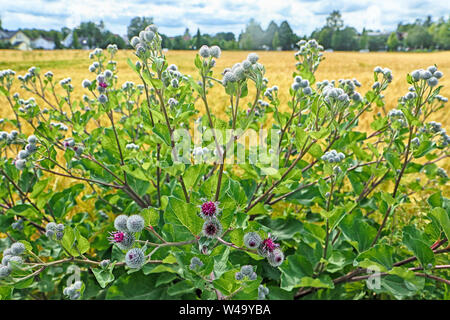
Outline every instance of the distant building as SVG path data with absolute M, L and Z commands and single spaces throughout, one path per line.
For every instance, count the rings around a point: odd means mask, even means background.
M 73 44 L 73 31 L 67 35 L 65 39 L 61 42 L 62 45 L 67 48 L 71 48 Z M 78 40 L 80 44 L 82 49 L 87 50 L 92 49 L 89 45 L 89 43 L 88 38 L 84 37 L 78 37 Z
M 7 42 L 8 42 L 16 49 L 22 50 L 25 51 L 32 50 L 31 41 L 29 37 L 25 35 L 22 31 L 18 30 L 14 31 L 3 30 L 0 30 L 0 41 Z
M 51 50 L 55 49 L 55 43 L 53 40 L 53 39 L 40 36 L 37 38 L 32 40 L 31 43 L 31 44 L 34 49 L 38 49 Z

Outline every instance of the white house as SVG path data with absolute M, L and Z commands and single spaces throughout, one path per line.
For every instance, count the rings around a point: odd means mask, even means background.
M 32 40 L 31 44 L 33 48 L 38 49 L 51 50 L 55 49 L 55 44 L 53 40 L 49 38 L 45 38 L 41 36 L 39 36 L 39 37 L 33 40 Z
M 73 31 L 66 36 L 66 37 L 61 43 L 64 47 L 68 48 L 72 47 L 73 39 Z M 88 39 L 84 37 L 79 37 L 78 40 L 80 44 L 82 49 L 87 50 L 91 49 L 88 43 Z

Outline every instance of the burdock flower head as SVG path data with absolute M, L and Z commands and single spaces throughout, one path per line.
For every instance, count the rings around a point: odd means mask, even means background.
M 274 242 L 277 239 L 269 233 L 267 238 L 262 241 L 258 249 L 258 253 L 262 256 L 267 257 L 272 253 L 273 253 L 275 249 L 278 249 L 280 245 Z
M 133 244 L 135 240 L 134 236 L 130 233 L 121 231 L 110 232 L 110 237 L 108 237 L 108 240 L 112 243 L 117 245 L 120 249 L 125 250 L 130 248 Z
M 219 204 L 219 202 L 208 201 L 202 200 L 204 201 L 202 205 L 199 206 L 201 210 L 200 214 L 203 219 L 209 219 L 214 217 L 218 215 L 220 211 Z
M 217 238 L 222 232 L 222 226 L 219 220 L 213 217 L 213 218 L 206 220 L 203 226 L 203 235 L 209 238 Z

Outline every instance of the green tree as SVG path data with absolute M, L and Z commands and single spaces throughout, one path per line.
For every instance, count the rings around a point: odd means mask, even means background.
M 359 41 L 359 45 L 360 49 L 368 49 L 368 37 L 366 29 L 364 28 L 360 38 Z
M 81 45 L 79 41 L 77 31 L 75 30 L 73 30 L 72 39 L 72 48 L 77 49 L 81 49 Z
M 406 40 L 407 45 L 411 48 L 416 49 L 420 49 L 429 48 L 432 44 L 432 39 L 430 35 L 425 27 L 421 25 L 415 25 L 413 28 L 408 31 L 408 34 Z
M 256 49 L 261 49 L 261 47 L 264 43 L 264 32 L 261 27 L 259 23 L 258 23 L 252 18 L 247 25 L 245 30 L 240 36 L 240 47 L 247 50 Z
M 330 28 L 334 31 L 336 31 L 343 27 L 344 23 L 341 14 L 339 10 L 335 10 L 330 13 L 330 14 L 326 19 L 326 26 Z
M 197 32 L 195 38 L 195 49 L 199 49 L 202 45 L 202 40 L 201 33 L 199 29 L 197 29 Z
M 341 30 L 337 30 L 333 33 L 332 40 L 332 47 L 334 50 L 347 51 L 351 51 L 358 50 L 359 46 L 358 43 L 358 39 L 356 29 L 355 29 L 351 27 L 345 27 L 345 28 Z
M 389 37 L 387 41 L 387 46 L 389 51 L 396 51 L 398 47 L 399 43 L 396 32 L 392 32 Z
M 283 50 L 291 50 L 295 44 L 296 36 L 292 30 L 288 22 L 287 21 L 283 21 L 280 26 L 279 31 L 278 30 L 279 36 L 280 46 L 281 46 Z
M 153 18 L 151 17 L 134 17 L 130 22 L 129 26 L 127 28 L 127 35 L 130 40 L 133 36 L 138 36 L 140 31 L 144 30 L 147 26 L 153 23 Z
M 277 50 L 277 49 L 280 45 L 279 35 L 278 32 L 275 32 L 274 37 L 273 35 L 272 46 L 271 44 L 272 49 Z
M 278 44 L 275 48 L 273 45 L 273 40 L 276 33 L 278 33 L 279 29 L 277 24 L 273 21 L 271 21 L 268 26 L 265 32 L 264 37 L 264 44 L 272 48 L 272 49 L 276 49 L 279 45 L 279 43 Z M 279 38 L 278 41 L 279 42 Z

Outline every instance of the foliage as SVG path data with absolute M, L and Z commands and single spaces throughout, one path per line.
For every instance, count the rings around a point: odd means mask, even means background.
M 27 299 L 44 296 L 48 299 L 282 299 L 448 298 L 448 237 L 450 233 L 450 203 L 443 191 L 449 176 L 437 165 L 448 156 L 449 138 L 439 123 L 428 121 L 430 116 L 444 107 L 447 98 L 439 96 L 441 72 L 434 66 L 406 75 L 411 90 L 399 99 L 396 110 L 386 110 L 384 95 L 394 76 L 389 69 L 376 67 L 372 89 L 363 94 L 356 91 L 362 85 L 355 79 L 317 81 L 315 73 L 323 60 L 322 47 L 314 40 L 300 42 L 290 88 L 269 87 L 264 67 L 253 52 L 245 60 L 224 70 L 222 79 L 218 79 L 214 67 L 220 56 L 220 48 L 202 46 L 194 61 L 199 81 L 168 64 L 161 47 L 162 38 L 155 25 L 149 25 L 140 36 L 130 39 L 137 59 L 128 63 L 142 81 L 139 85 L 129 82 L 119 85 L 117 65 L 113 60 L 118 46 L 110 45 L 105 51 L 97 49 L 90 53 L 92 77 L 81 83 L 87 94 L 82 100 L 73 100 L 71 77 L 57 82 L 56 75 L 32 66 L 24 77 L 11 70 L 1 71 L 0 92 L 6 97 L 15 117 L 1 123 L 1 201 L 0 232 L 9 235 L 0 241 L 3 254 L 0 283 L 2 299 Z M 257 161 L 251 162 L 250 155 L 253 148 L 240 139 L 249 129 L 258 130 L 265 126 L 273 130 L 262 143 L 268 148 Z M 209 89 L 215 85 L 221 86 L 227 94 L 230 105 L 225 119 L 216 117 L 210 106 Z M 367 132 L 359 131 L 358 122 L 362 115 L 370 110 L 379 110 Z M 17 79 L 24 90 L 37 98 L 25 100 L 11 90 Z M 278 93 L 282 90 L 289 90 L 288 111 L 281 107 Z M 223 160 L 234 160 L 240 149 L 244 151 L 246 162 L 229 163 Z M 53 188 L 57 178 L 74 182 L 61 189 Z M 94 204 L 89 212 L 79 210 L 81 201 Z M 194 133 L 206 135 L 200 145 L 193 139 Z M 81 268 L 80 279 L 71 282 L 76 275 L 76 267 Z M 197 100 L 201 101 L 202 113 L 194 106 Z M 64 89 L 64 95 L 57 94 L 56 85 Z M 25 125 L 33 128 L 32 132 L 25 132 Z M 232 135 L 220 134 L 230 128 Z M 249 103 L 243 106 L 246 96 L 250 96 Z

